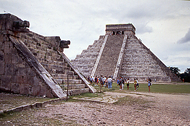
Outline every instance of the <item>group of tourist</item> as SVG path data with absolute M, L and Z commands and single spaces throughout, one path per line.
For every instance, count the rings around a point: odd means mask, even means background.
M 119 77 L 121 78 L 117 78 L 117 84 L 120 88 L 120 90 L 123 90 L 125 81 L 123 77 Z
M 101 75 L 100 77 L 96 76 L 97 77 L 88 77 L 88 81 L 94 86 L 94 83 L 96 87 L 99 83 L 101 87 L 102 85 L 102 87 L 105 86 L 105 88 L 112 88 L 113 77 L 112 76 L 106 77 L 108 76 L 103 76 Z M 127 78 L 120 77 L 116 80 L 118 87 L 119 85 L 119 89 L 122 90 L 124 89 L 124 86 L 125 82 L 127 86 L 127 90 L 129 90 L 129 85 L 130 81 L 129 78 L 125 79 Z M 134 78 L 134 88 L 135 90 L 133 91 L 137 91 L 139 87 L 138 78 Z M 151 83 L 151 79 L 149 78 L 147 79 L 149 92 L 150 92 L 150 86 L 152 85 Z
M 112 76 L 106 77 L 108 76 L 102 76 L 102 74 L 99 78 L 98 76 L 94 77 L 90 76 L 92 77 L 88 77 L 88 81 L 93 85 L 95 84 L 95 86 L 99 84 L 100 83 L 102 87 L 105 86 L 105 88 L 112 88 L 112 83 L 113 81 Z

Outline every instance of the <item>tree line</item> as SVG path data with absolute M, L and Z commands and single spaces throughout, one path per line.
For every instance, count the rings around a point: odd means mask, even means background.
M 169 67 L 170 70 L 175 74 L 184 82 L 190 82 L 190 68 L 188 68 L 183 72 L 185 73 L 180 73 L 180 69 L 177 67 Z

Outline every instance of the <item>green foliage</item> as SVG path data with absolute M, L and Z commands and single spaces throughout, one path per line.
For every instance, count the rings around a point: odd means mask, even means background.
M 170 70 L 179 77 L 180 73 L 179 74 L 180 70 L 178 67 L 169 67 Z
M 190 68 L 187 68 L 184 73 L 181 74 L 180 77 L 182 81 L 186 82 L 190 82 Z
M 184 71 L 185 72 L 180 74 L 179 71 L 180 73 L 180 69 L 177 67 L 169 67 L 169 68 L 171 71 L 172 72 L 178 76 L 179 77 L 180 77 L 183 82 L 190 82 L 190 68 L 188 68 Z

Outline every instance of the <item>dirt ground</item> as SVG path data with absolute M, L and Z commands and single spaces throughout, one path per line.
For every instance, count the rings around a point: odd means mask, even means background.
M 106 95 L 120 95 L 127 96 L 127 95 L 148 101 L 152 101 L 151 102 L 127 104 L 117 104 L 90 102 L 67 102 L 63 104 L 55 105 L 50 104 L 46 106 L 45 110 L 36 112 L 37 117 L 39 116 L 52 118 L 56 118 L 64 122 L 64 124 L 68 124 L 75 125 L 73 124 L 90 125 L 116 125 L 120 126 L 135 125 L 150 125 L 157 126 L 155 125 L 164 126 L 172 125 L 189 126 L 190 124 L 190 94 L 185 94 L 175 95 L 169 94 L 147 93 L 137 93 L 131 94 L 107 92 Z
M 91 101 L 64 102 L 60 102 L 52 104 L 48 104 L 44 107 L 40 109 L 35 109 L 27 110 L 25 114 L 21 111 L 16 119 L 10 118 L 6 119 L 2 119 L 0 122 L 1 125 L 7 125 L 14 126 L 21 125 L 44 126 L 55 125 L 53 126 L 61 125 L 82 126 L 86 125 L 101 126 L 126 126 L 131 125 L 140 126 L 144 125 L 159 126 L 190 126 L 190 94 L 167 94 L 151 93 L 133 92 L 119 93 L 109 92 L 105 92 L 103 97 L 105 98 L 109 96 L 109 98 L 129 98 L 128 100 L 124 99 L 123 101 L 115 103 L 97 102 L 99 101 L 94 102 L 94 99 Z

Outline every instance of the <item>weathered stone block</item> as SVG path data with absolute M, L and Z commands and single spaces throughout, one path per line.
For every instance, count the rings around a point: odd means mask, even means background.
M 46 97 L 53 98 L 54 96 L 53 97 L 53 92 L 49 89 L 50 90 L 46 90 Z
M 15 64 L 19 63 L 19 60 L 20 58 L 17 53 L 16 49 L 13 49 L 12 52 L 12 63 Z
M 4 61 L 7 63 L 11 63 L 12 62 L 11 59 L 12 61 L 12 57 L 11 53 L 4 53 Z
M 10 63 L 6 63 L 5 66 L 5 75 L 13 75 L 13 69 L 14 65 Z
M 0 61 L 0 74 L 4 74 L 4 62 L 2 61 Z
M 25 62 L 22 62 L 20 63 L 16 65 L 21 68 L 25 68 Z
M 28 95 L 29 93 L 29 84 L 21 84 L 19 85 L 20 93 L 21 94 Z
M 20 92 L 20 87 L 18 83 L 11 83 L 11 92 L 19 94 Z
M 1 77 L 0 75 L 1 79 L 1 83 L 0 87 L 1 89 L 6 91 L 10 91 L 11 75 L 10 77 L 10 75 L 8 76 L 2 75 Z
M 26 84 L 27 82 L 27 76 L 25 75 L 19 75 L 17 76 L 18 80 L 17 82 L 20 84 Z
M 8 41 L 7 40 L 4 44 L 4 52 L 7 53 L 11 53 L 12 48 L 10 47 L 12 47 L 12 43 Z
M 41 86 L 39 85 L 34 85 L 36 84 L 33 85 L 31 90 L 32 90 L 31 94 L 34 96 L 39 96 L 41 90 Z

